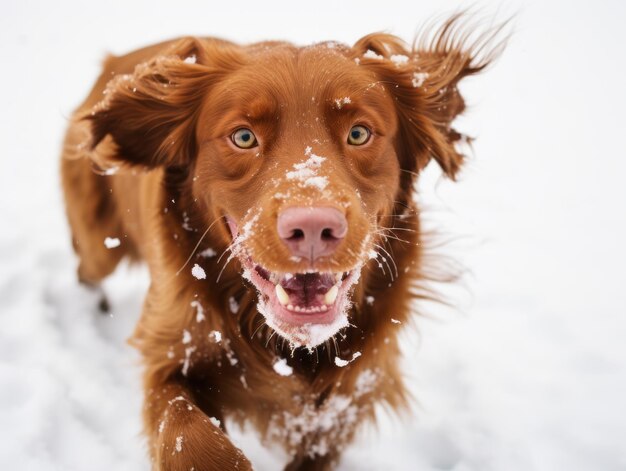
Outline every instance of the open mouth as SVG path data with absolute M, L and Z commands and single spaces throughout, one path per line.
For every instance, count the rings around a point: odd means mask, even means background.
M 254 232 L 252 228 L 259 216 L 255 216 L 243 226 L 241 234 L 235 221 L 228 217 L 227 221 L 233 240 L 234 249 L 232 255 L 238 257 L 244 270 L 243 277 L 255 286 L 258 292 L 258 311 L 264 316 L 266 324 L 289 342 L 292 348 L 304 347 L 311 349 L 330 339 L 342 329 L 349 325 L 347 314 L 351 305 L 350 290 L 359 279 L 362 265 L 358 265 L 347 271 L 335 272 L 322 272 L 310 270 L 302 273 L 273 272 L 255 262 L 242 243 Z
M 348 325 L 347 312 L 351 304 L 349 296 L 351 288 L 358 279 L 361 269 L 356 268 L 346 272 L 326 273 L 318 272 L 296 273 L 273 273 L 249 259 L 244 262 L 244 275 L 257 289 L 259 293 L 258 309 L 264 316 L 267 324 L 285 338 L 295 347 L 303 346 L 312 348 L 324 342 Z

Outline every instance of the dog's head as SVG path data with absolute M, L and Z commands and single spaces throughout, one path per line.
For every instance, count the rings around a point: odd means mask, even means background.
M 258 308 L 268 324 L 294 345 L 318 346 L 348 324 L 352 287 L 359 282 L 361 270 L 373 257 L 390 257 L 381 241 L 388 227 L 394 227 L 399 205 L 409 204 L 414 177 L 433 157 L 448 177 L 454 178 L 463 161 L 455 145 L 462 137 L 450 126 L 453 119 L 465 108 L 456 86 L 459 80 L 484 68 L 489 58 L 477 62 L 473 53 L 482 43 L 466 47 L 451 21 L 429 40 L 411 49 L 393 35 L 375 34 L 362 38 L 352 47 L 330 42 L 301 48 L 281 43 L 266 43 L 244 48 L 227 43 L 190 38 L 175 44 L 168 53 L 136 68 L 133 75 L 116 78 L 109 86 L 107 96 L 91 117 L 94 146 L 109 133 L 118 147 L 117 159 L 134 165 L 190 169 L 188 183 L 203 229 L 220 220 L 222 242 L 242 264 L 243 276 L 258 290 Z

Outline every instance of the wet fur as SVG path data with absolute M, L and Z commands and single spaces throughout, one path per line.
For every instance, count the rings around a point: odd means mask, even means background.
M 371 205 L 379 204 L 376 238 L 380 258 L 368 262 L 352 297 L 351 326 L 313 351 L 294 349 L 268 329 L 256 309 L 257 293 L 242 279 L 238 260 L 227 262 L 230 239 L 217 205 L 224 201 L 197 201 L 198 186 L 223 184 L 210 179 L 230 172 L 229 206 L 238 207 L 241 220 L 253 201 L 266 201 L 250 165 L 238 164 L 231 168 L 212 168 L 210 175 L 195 175 L 196 160 L 203 138 L 200 122 L 220 119 L 219 110 L 207 112 L 203 100 L 220 100 L 212 91 L 227 85 L 232 73 L 253 57 L 271 49 L 275 61 L 258 71 L 259 80 L 292 81 L 289 61 L 302 51 L 291 44 L 270 42 L 248 46 L 207 38 L 185 38 L 152 46 L 121 57 L 109 57 L 92 92 L 75 113 L 67 133 L 62 158 L 63 187 L 74 247 L 79 259 L 78 276 L 82 282 L 94 286 L 113 271 L 122 258 L 143 259 L 149 265 L 151 283 L 132 342 L 143 355 L 145 396 L 144 423 L 154 470 L 252 469 L 248 460 L 230 441 L 223 426 L 225 416 L 253 423 L 267 440 L 281 441 L 292 457 L 287 469 L 332 469 L 361 422 L 374 419 L 374 404 L 385 404 L 397 411 L 407 407 L 409 396 L 403 385 L 398 338 L 399 327 L 391 318 L 407 325 L 415 315 L 414 299 L 430 295 L 423 289 L 427 276 L 424 269 L 418 209 L 413 198 L 415 178 L 432 157 L 453 180 L 464 160 L 455 145 L 462 137 L 450 124 L 465 106 L 456 86 L 460 79 L 481 71 L 499 50 L 494 31 L 469 41 L 470 28 L 457 16 L 433 31 L 427 31 L 412 49 L 395 36 L 377 33 L 362 38 L 353 46 L 319 45 L 351 64 L 356 58 L 391 99 L 385 110 L 397 122 L 392 151 L 396 155 L 382 194 L 373 193 Z M 257 238 L 256 252 L 270 268 L 281 268 L 280 245 L 269 235 Z M 304 430 L 300 441 L 293 429 L 299 416 L 312 423 L 323 414 L 330 416 L 334 427 Z M 294 374 L 280 377 L 272 367 L 278 357 L 287 358 Z M 190 268 L 197 263 L 206 271 L 206 280 L 192 277 Z M 121 246 L 107 250 L 102 241 L 107 237 L 120 237 Z M 348 360 L 357 352 L 362 355 L 343 368 L 334 365 L 335 356 Z M 429 74 L 422 86 L 414 87 L 415 71 Z M 407 64 L 396 64 L 388 59 L 395 53 L 409 57 Z M 219 255 L 208 259 L 197 255 L 210 247 Z M 385 59 L 363 59 L 368 49 Z M 230 312 L 231 297 L 240 305 L 236 313 Z M 182 436 L 181 451 L 176 451 L 176 439 Z M 198 303 L 205 317 L 198 322 Z M 222 341 L 217 343 L 214 331 L 221 332 Z M 296 94 L 298 83 L 287 83 Z M 193 54 L 196 63 L 182 61 Z M 187 331 L 192 341 L 182 343 Z M 273 218 L 275 208 L 264 210 Z M 335 73 L 351 73 L 348 67 Z

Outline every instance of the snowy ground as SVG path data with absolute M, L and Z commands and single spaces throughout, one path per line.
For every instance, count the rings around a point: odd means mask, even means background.
M 382 414 L 379 431 L 367 430 L 341 463 L 341 470 L 571 470 L 626 470 L 626 301 L 625 278 L 626 202 L 624 134 L 626 98 L 623 86 L 626 7 L 625 2 L 541 2 L 537 0 L 506 5 L 505 12 L 519 11 L 512 43 L 495 68 L 464 86 L 472 106 L 461 127 L 477 137 L 474 156 L 458 184 L 440 182 L 435 168 L 430 168 L 421 184 L 430 222 L 462 238 L 448 249 L 472 270 L 458 292 L 459 311 L 429 306 L 433 319 L 418 321 L 420 334 L 405 332 L 406 373 L 417 400 L 414 416 L 398 420 Z M 111 318 L 96 313 L 94 295 L 77 286 L 59 189 L 58 153 L 67 116 L 90 88 L 105 50 L 120 52 L 161 39 L 182 34 L 218 35 L 242 42 L 279 37 L 303 44 L 327 38 L 351 42 L 371 31 L 385 29 L 410 39 L 417 25 L 430 16 L 464 5 L 453 1 L 389 2 L 316 2 L 312 5 L 228 2 L 216 9 L 207 2 L 112 2 L 95 8 L 91 2 L 5 2 L 0 17 L 1 86 L 0 229 L 0 469 L 38 470 L 148 470 L 140 430 L 140 398 L 138 357 L 125 343 L 138 314 L 148 279 L 143 269 L 121 270 L 105 284 L 114 308 Z M 248 432 L 235 435 L 259 470 L 278 470 L 281 454 L 261 447 Z

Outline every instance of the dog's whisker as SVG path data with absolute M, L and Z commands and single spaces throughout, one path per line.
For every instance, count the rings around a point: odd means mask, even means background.
M 384 257 L 382 257 L 376 250 L 375 252 L 376 256 L 375 258 L 377 267 L 382 271 L 383 275 L 384 276 L 388 275 L 387 274 L 382 263 L 378 260 L 380 256 L 384 261 Z
M 231 255 L 230 255 L 221 269 L 216 279 L 216 283 L 220 283 L 219 282 L 223 273 L 230 262 L 232 260 L 235 258 L 235 255 L 231 253 Z
M 175 274 L 175 276 L 178 276 L 187 265 L 194 255 L 199 246 L 210 230 L 213 226 L 215 224 L 223 217 L 221 216 L 220 216 L 208 226 L 192 250 L 188 258 Z
M 394 231 L 398 230 L 403 231 L 416 233 L 417 231 L 414 229 L 406 228 L 394 227 L 392 228 L 382 227 L 380 228 L 385 229 L 390 231 Z
M 265 344 L 266 349 L 267 348 L 269 344 L 269 343 L 272 338 L 276 333 L 276 332 L 273 328 L 272 331 L 270 335 L 269 335 Z
M 332 341 L 335 349 L 335 356 L 339 356 L 339 350 L 336 339 L 336 335 L 333 335 L 331 338 Z
M 330 346 L 330 342 L 328 338 L 327 340 L 325 340 L 324 344 L 327 354 L 328 359 L 331 364 L 333 363 L 332 355 L 331 353 Z
M 250 338 L 251 339 L 255 338 L 254 337 L 263 326 L 266 325 L 266 324 L 264 320 L 265 319 L 261 319 L 261 321 L 259 325 L 254 331 L 251 335 Z
M 403 243 L 410 243 L 409 241 L 402 239 L 384 232 L 380 232 L 376 231 L 375 233 L 381 236 L 382 237 L 393 239 Z
M 405 169 L 400 169 L 401 172 L 404 172 L 413 176 L 417 177 L 420 175 L 416 172 Z
M 375 246 L 384 252 L 387 256 L 384 260 L 390 259 L 393 265 L 394 265 L 395 273 L 395 277 L 397 278 L 399 274 L 398 269 L 396 263 L 394 259 L 388 251 L 378 244 L 374 244 Z M 387 265 L 391 272 L 391 267 L 390 269 L 388 262 Z

